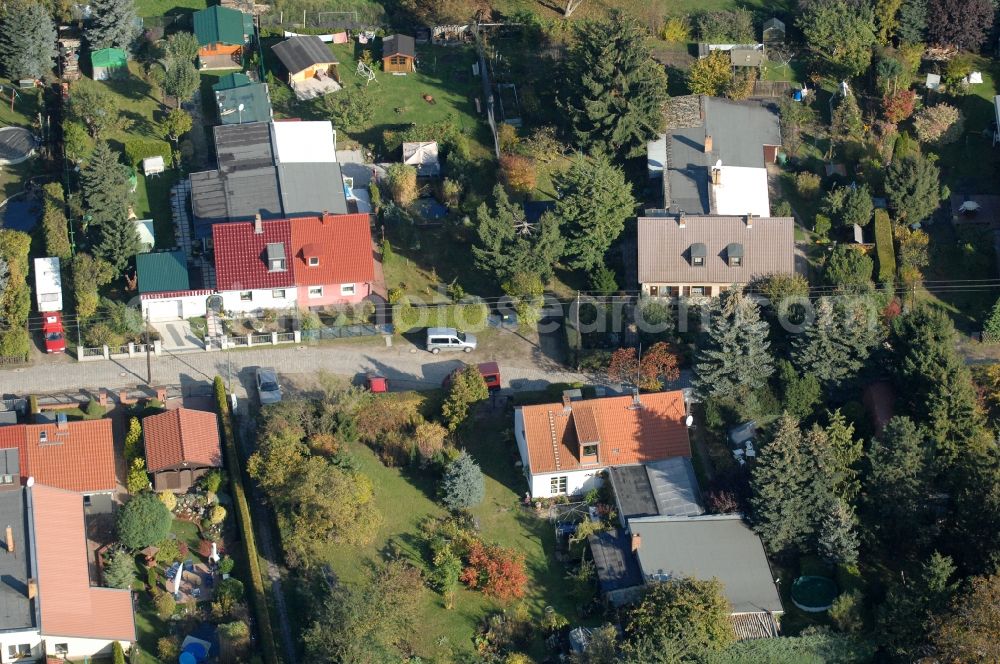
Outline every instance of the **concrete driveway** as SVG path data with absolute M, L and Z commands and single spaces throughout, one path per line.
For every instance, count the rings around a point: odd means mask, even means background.
M 169 351 L 199 349 L 203 348 L 202 340 L 195 336 L 187 320 L 154 323 L 150 324 L 160 334 L 163 351 Z

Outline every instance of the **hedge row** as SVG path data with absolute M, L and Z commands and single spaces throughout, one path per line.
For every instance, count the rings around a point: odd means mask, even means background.
M 171 146 L 166 141 L 153 139 L 139 138 L 127 138 L 124 145 L 126 158 L 129 164 L 133 166 L 138 166 L 143 159 L 159 156 L 162 156 L 166 165 L 171 164 L 172 152 Z
M 236 444 L 232 418 L 224 383 L 220 375 L 214 378 L 214 389 L 223 437 L 224 450 L 229 474 L 234 503 L 248 561 L 251 593 L 250 597 L 259 633 L 264 661 L 268 664 L 275 664 L 279 661 L 269 614 L 250 511 L 243 482 L 243 470 Z
M 874 216 L 876 248 L 879 266 L 879 282 L 885 282 L 894 281 L 896 273 L 896 264 L 893 243 L 892 225 L 887 211 L 883 209 L 877 209 Z
M 488 306 L 482 303 L 441 305 L 437 306 L 414 306 L 408 303 L 402 303 L 393 306 L 393 324 L 397 334 L 404 334 L 411 330 L 430 327 L 451 327 L 463 331 L 475 332 L 485 328 L 488 314 Z

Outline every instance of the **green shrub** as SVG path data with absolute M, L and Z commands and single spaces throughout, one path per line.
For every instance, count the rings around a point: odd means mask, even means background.
M 26 330 L 19 328 L 12 328 L 3 333 L 0 337 L 0 357 L 6 357 L 15 358 L 23 360 L 27 358 L 30 352 L 30 338 Z
M 166 164 L 169 164 L 172 157 L 172 150 L 170 146 L 166 141 L 136 137 L 128 137 L 125 142 L 125 154 L 127 163 L 133 166 L 138 166 L 143 159 L 159 156 L 162 156 Z
M 275 640 L 266 601 L 266 597 L 252 522 L 243 482 L 243 473 L 239 455 L 237 451 L 232 419 L 224 383 L 220 375 L 214 378 L 214 389 L 218 414 L 222 425 L 223 450 L 226 464 L 228 468 L 233 501 L 249 567 L 250 603 L 256 618 L 264 660 L 270 664 L 278 661 Z
M 799 563 L 799 570 L 800 576 L 818 576 L 828 578 L 833 578 L 833 568 L 831 564 L 823 560 L 817 556 L 801 556 Z
M 478 303 L 456 304 L 422 307 L 415 307 L 405 301 L 393 307 L 393 323 L 397 334 L 403 334 L 414 329 L 425 327 L 453 327 L 463 331 L 476 331 L 484 327 L 488 313 L 488 308 L 486 304 Z
M 669 17 L 664 23 L 660 31 L 660 37 L 664 40 L 671 43 L 686 43 L 690 41 L 691 33 L 691 27 L 687 17 Z
M 106 413 L 106 407 L 102 406 L 98 400 L 91 399 L 88 403 L 85 409 L 85 414 L 88 419 L 101 419 Z
M 824 241 L 828 239 L 832 224 L 830 218 L 825 215 L 817 214 L 815 218 L 815 223 L 814 230 L 817 236 Z
M 894 280 L 896 275 L 896 265 L 893 241 L 892 226 L 887 210 L 879 209 L 874 212 L 876 249 L 878 261 L 878 274 L 880 282 L 889 282 Z
M 814 199 L 818 197 L 821 189 L 821 181 L 819 176 L 810 172 L 801 172 L 796 175 L 795 179 L 796 189 L 798 193 L 803 199 L 810 200 Z

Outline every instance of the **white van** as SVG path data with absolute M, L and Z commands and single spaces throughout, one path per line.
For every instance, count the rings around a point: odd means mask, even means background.
M 457 331 L 455 328 L 427 328 L 426 349 L 435 355 L 442 350 L 460 350 L 466 352 L 470 352 L 476 349 L 477 345 L 477 341 L 474 335 Z

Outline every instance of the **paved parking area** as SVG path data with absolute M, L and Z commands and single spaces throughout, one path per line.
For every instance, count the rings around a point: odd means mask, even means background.
M 192 331 L 189 322 L 185 320 L 177 321 L 151 323 L 152 327 L 158 332 L 161 338 L 162 347 L 164 351 L 172 351 L 196 349 L 203 349 L 203 343 Z

